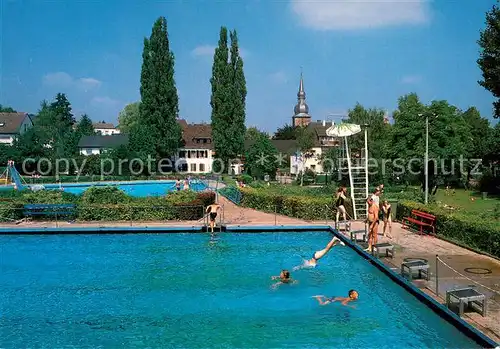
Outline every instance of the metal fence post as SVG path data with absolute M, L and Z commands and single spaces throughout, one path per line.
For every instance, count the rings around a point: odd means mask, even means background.
M 439 258 L 437 254 L 436 255 L 436 268 L 435 272 L 436 278 L 436 295 L 439 296 L 439 277 L 438 270 Z
M 134 207 L 130 206 L 129 218 L 130 222 L 130 226 L 133 226 L 133 208 Z
M 277 223 L 277 205 L 275 205 L 274 216 L 275 214 L 275 220 L 274 224 L 276 227 Z

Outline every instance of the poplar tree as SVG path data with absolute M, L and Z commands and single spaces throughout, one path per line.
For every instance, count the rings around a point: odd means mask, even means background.
M 216 156 L 226 167 L 230 159 L 243 155 L 244 149 L 245 128 L 246 82 L 243 69 L 243 61 L 239 53 L 238 41 L 236 31 L 230 32 L 231 45 L 228 49 L 228 33 L 227 28 L 221 27 L 218 47 L 215 49 L 211 80 L 212 92 L 210 104 L 212 108 L 212 134 Z M 219 162 L 214 162 L 214 171 L 220 171 Z
M 150 38 L 144 40 L 143 61 L 141 72 L 141 89 L 140 119 L 137 126 L 142 129 L 141 134 L 153 141 L 155 154 L 157 158 L 169 157 L 175 154 L 181 143 L 181 128 L 177 121 L 179 111 L 178 102 L 178 96 L 174 76 L 174 55 L 170 50 L 167 28 L 167 20 L 161 16 L 154 24 Z M 142 152 L 146 149 L 135 149 Z M 144 144 L 144 142 L 138 142 L 135 144 Z

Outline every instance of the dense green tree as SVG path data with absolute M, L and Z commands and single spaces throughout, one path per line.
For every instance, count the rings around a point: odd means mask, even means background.
M 250 127 L 246 129 L 245 137 L 245 141 L 251 141 L 256 140 L 259 138 L 257 137 L 263 136 L 269 138 L 267 134 L 267 133 L 264 132 L 255 127 Z
M 5 113 L 14 113 L 17 111 L 15 110 L 14 109 L 10 107 L 4 106 L 0 104 L 0 112 Z
M 135 124 L 139 122 L 140 118 L 140 106 L 141 102 L 136 102 L 126 105 L 124 108 L 119 114 L 118 118 L 119 126 L 120 131 L 124 133 L 129 133 L 131 129 Z
M 154 24 L 150 38 L 144 40 L 143 58 L 140 93 L 141 93 L 140 118 L 139 124 L 147 129 L 151 134 L 150 139 L 153 141 L 155 152 L 149 155 L 161 158 L 173 156 L 181 144 L 181 128 L 177 121 L 179 111 L 177 90 L 174 77 L 174 55 L 170 50 L 170 46 L 167 29 L 167 20 L 161 16 Z M 141 149 L 141 152 L 150 151 L 149 147 Z
M 215 50 L 212 71 L 211 83 L 212 91 L 210 103 L 212 108 L 211 121 L 212 119 L 212 135 L 217 158 L 221 160 L 223 164 L 228 164 L 230 160 L 243 154 L 244 148 L 245 126 L 246 85 L 243 69 L 243 60 L 239 54 L 238 41 L 236 31 L 230 32 L 231 46 L 229 50 L 228 45 L 227 28 L 221 27 L 219 38 L 218 46 Z M 220 171 L 220 164 L 218 161 L 214 163 L 214 171 Z
M 94 135 L 95 133 L 94 127 L 92 122 L 90 118 L 89 118 L 87 114 L 83 114 L 81 118 L 77 124 L 75 130 L 77 134 L 81 137 L 82 136 L 87 136 Z
M 282 127 L 278 128 L 276 132 L 274 134 L 273 139 L 278 140 L 292 140 L 296 139 L 297 135 L 297 130 L 294 126 L 286 124 Z
M 477 41 L 481 49 L 480 56 L 477 62 L 482 71 L 483 76 L 483 80 L 479 81 L 480 85 L 492 93 L 496 100 L 493 104 L 495 117 L 500 117 L 500 8 L 498 5 L 494 5 L 490 11 L 486 13 L 486 27 L 480 34 L 480 39 Z
M 247 172 L 252 176 L 257 178 L 262 179 L 264 175 L 269 175 L 274 178 L 278 167 L 278 163 L 277 159 L 278 151 L 271 142 L 268 136 L 264 134 L 257 134 L 254 142 L 251 147 L 247 150 L 245 167 Z

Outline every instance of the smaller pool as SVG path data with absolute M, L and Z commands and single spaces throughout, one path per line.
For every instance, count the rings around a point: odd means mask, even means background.
M 86 191 L 89 188 L 95 186 L 101 187 L 108 186 L 114 186 L 124 191 L 127 195 L 135 197 L 162 196 L 169 192 L 175 191 L 175 181 L 138 181 L 136 182 L 113 182 L 91 183 L 64 183 L 60 185 L 58 184 L 47 184 L 43 186 L 47 189 L 58 189 L 62 188 L 66 192 L 73 194 L 79 195 Z M 190 185 L 190 189 L 196 191 L 202 191 L 208 187 L 201 181 L 193 181 Z

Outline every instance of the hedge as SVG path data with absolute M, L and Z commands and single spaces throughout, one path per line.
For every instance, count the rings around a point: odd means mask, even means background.
M 24 217 L 22 208 L 26 204 L 59 204 L 70 203 L 76 205 L 76 219 L 80 221 L 152 221 L 175 220 L 198 220 L 204 216 L 204 208 L 216 201 L 214 192 L 204 192 L 198 193 L 191 191 L 174 192 L 162 197 L 150 197 L 142 198 L 130 197 L 116 187 L 109 187 L 92 187 L 79 196 L 55 190 L 47 190 L 35 192 L 29 191 L 17 192 L 10 194 L 4 193 L 0 201 L 0 221 L 6 222 L 18 220 Z M 46 217 L 35 218 L 42 220 L 54 219 L 56 218 Z
M 334 219 L 336 211 L 334 205 L 333 197 L 313 197 L 286 195 L 280 195 L 272 192 L 268 192 L 264 189 L 246 188 L 240 188 L 242 194 L 241 205 L 247 207 L 267 212 L 280 214 L 305 220 L 315 220 Z M 353 216 L 352 207 L 346 207 L 349 215 Z
M 423 204 L 410 201 L 400 201 L 397 206 L 397 218 L 400 219 L 410 216 L 413 209 L 429 213 L 436 216 L 436 235 L 443 238 L 472 249 L 487 253 L 493 256 L 500 258 L 500 228 L 498 224 L 489 219 L 474 219 L 459 212 L 450 213 L 444 209 L 434 205 L 427 206 Z

